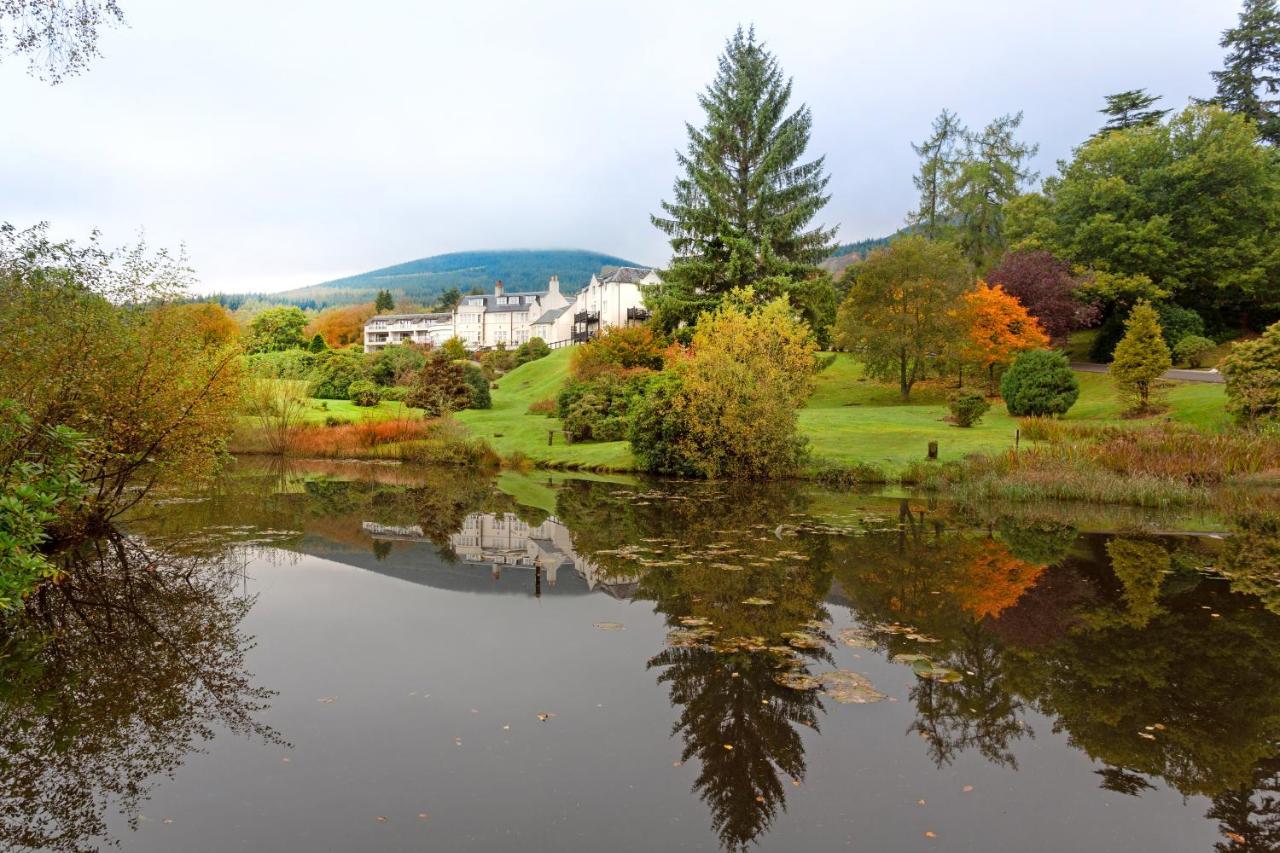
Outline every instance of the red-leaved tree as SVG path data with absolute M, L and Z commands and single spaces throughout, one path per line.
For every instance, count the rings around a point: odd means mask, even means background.
M 1073 275 L 1067 263 L 1048 251 L 1009 251 L 1001 261 L 987 276 L 987 282 L 1003 287 L 1006 293 L 1015 297 L 1040 324 L 1052 340 L 1060 341 L 1072 331 L 1092 325 L 1100 318 L 1097 306 L 1078 301 L 1076 293 L 1082 283 L 1081 279 Z

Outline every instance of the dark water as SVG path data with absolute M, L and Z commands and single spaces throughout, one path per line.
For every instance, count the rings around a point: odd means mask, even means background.
M 1214 521 L 1042 508 L 977 509 L 835 494 L 792 485 L 724 488 L 505 477 L 499 485 L 469 474 L 374 467 L 275 470 L 244 466 L 204 500 L 174 501 L 68 558 L 73 571 L 0 632 L 0 836 L 10 848 L 173 850 L 629 850 L 1274 851 L 1280 846 L 1280 531 L 1266 515 Z

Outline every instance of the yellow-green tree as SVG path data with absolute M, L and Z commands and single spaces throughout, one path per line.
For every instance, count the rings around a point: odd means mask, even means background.
M 652 472 L 714 477 L 761 479 L 792 473 L 804 458 L 808 444 L 797 432 L 797 413 L 811 390 L 816 346 L 810 328 L 796 316 L 786 299 L 780 298 L 751 311 L 752 293 L 738 290 L 717 309 L 700 316 L 689 352 L 654 380 L 644 398 L 637 404 L 631 434 L 632 448 L 641 467 Z
M 1120 394 L 1131 410 L 1146 411 L 1153 405 L 1157 379 L 1172 366 L 1170 351 L 1164 340 L 1156 311 L 1150 304 L 1144 301 L 1135 306 L 1125 323 L 1126 333 L 1116 348 L 1111 373 Z
M 847 296 L 839 309 L 835 327 L 836 345 L 858 353 L 871 377 L 898 383 L 904 401 L 915 383 L 925 378 L 950 348 L 963 338 L 963 324 L 956 311 L 960 298 L 972 282 L 969 266 L 955 247 L 913 235 L 895 240 L 887 249 L 876 250 L 856 268 Z

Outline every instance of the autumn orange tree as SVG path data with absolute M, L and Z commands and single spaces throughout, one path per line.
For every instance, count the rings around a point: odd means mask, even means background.
M 332 349 L 363 341 L 363 328 L 366 322 L 376 314 L 374 303 L 328 308 L 318 314 L 305 328 L 305 335 L 308 339 L 318 333 Z
M 985 281 L 978 281 L 975 287 L 962 295 L 960 313 L 968 333 L 960 346 L 962 362 L 974 364 L 987 371 L 991 389 L 995 393 L 997 367 L 1008 365 L 1018 353 L 1029 350 L 1046 348 L 1049 344 L 1049 339 L 1038 321 L 1030 315 L 1020 302 L 999 285 L 989 286 Z

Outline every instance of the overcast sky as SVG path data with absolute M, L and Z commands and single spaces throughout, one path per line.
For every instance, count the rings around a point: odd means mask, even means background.
M 129 26 L 105 32 L 101 56 L 86 73 L 54 88 L 28 76 L 24 60 L 6 56 L 0 64 L 0 219 L 24 226 L 46 219 L 64 236 L 82 236 L 96 226 L 116 245 L 144 230 L 151 244 L 185 245 L 207 291 L 276 290 L 447 251 L 515 247 L 584 247 L 655 265 L 668 259 L 667 245 L 647 219 L 670 190 L 685 121 L 701 122 L 695 95 L 711 80 L 722 43 L 738 23 L 754 23 L 814 114 L 811 154 L 826 154 L 833 198 L 821 216 L 847 241 L 892 233 L 914 202 L 912 149 L 944 105 L 975 127 L 1004 112 L 1025 110 L 1024 137 L 1041 145 L 1037 166 L 1043 174 L 1098 126 L 1103 94 L 1144 86 L 1175 107 L 1211 91 L 1209 71 L 1220 66 L 1219 32 L 1237 19 L 1237 0 L 1079 0 L 1075 2 L 811 2 L 674 0 L 555 2 L 276 2 L 264 0 L 120 0 Z

